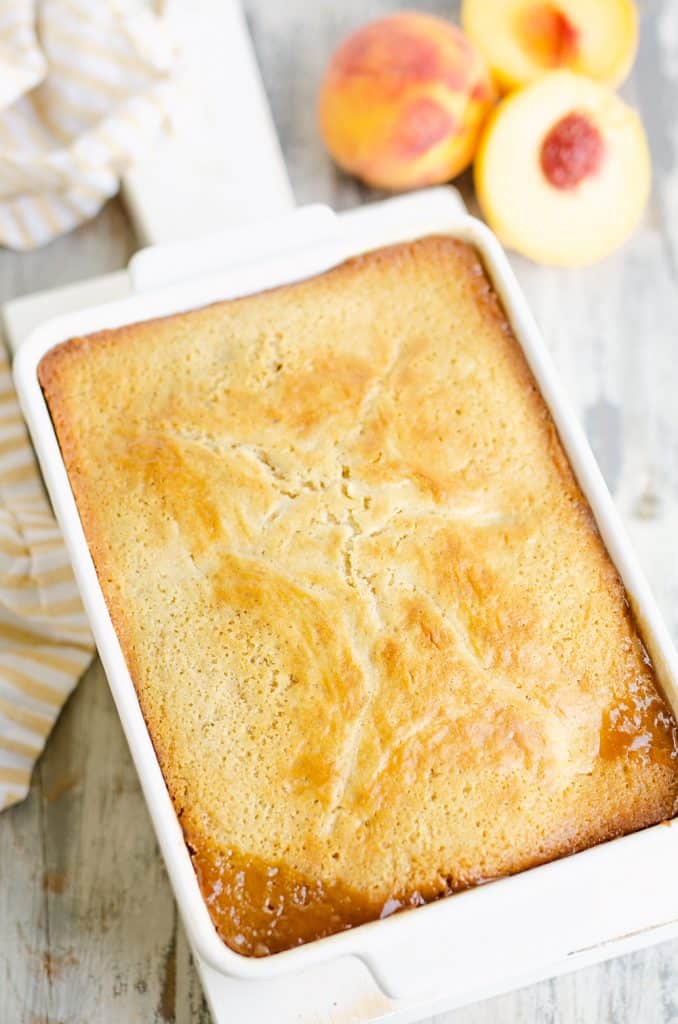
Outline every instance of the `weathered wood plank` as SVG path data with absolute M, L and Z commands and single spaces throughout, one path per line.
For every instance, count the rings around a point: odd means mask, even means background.
M 167 1008 L 166 979 L 168 964 L 176 948 L 176 913 L 131 759 L 123 741 L 102 669 L 97 662 L 72 699 L 41 763 L 40 774 L 43 807 L 45 870 L 42 886 L 46 896 L 49 946 L 50 1019 L 87 1023 L 93 1020 L 151 1020 Z
M 47 920 L 45 900 L 41 885 L 44 868 L 43 833 L 39 784 L 34 783 L 30 795 L 22 805 L 7 812 L 0 819 L 0 1020 L 19 1021 L 23 1013 L 28 1024 L 44 1024 L 48 990 L 48 980 L 43 956 L 47 947 Z M 28 1012 L 30 1007 L 42 1008 L 38 1013 Z
M 99 667 L 94 667 L 69 703 L 47 748 L 27 802 L 0 817 L 0 1023 L 43 1024 L 115 1021 L 206 1024 L 208 1016 L 113 705 Z M 516 258 L 513 263 L 541 324 L 568 391 L 585 424 L 605 474 L 628 521 L 674 634 L 678 636 L 678 417 L 674 403 L 678 390 L 676 273 L 678 246 L 678 127 L 674 116 L 678 94 L 678 8 L 672 0 L 645 0 L 641 55 L 628 94 L 639 102 L 650 131 L 657 176 L 652 208 L 645 228 L 628 248 L 596 269 L 567 272 L 538 268 Z M 325 201 L 340 209 L 377 197 L 334 170 L 323 151 L 315 129 L 315 94 L 327 57 L 340 38 L 363 21 L 396 8 L 391 0 L 287 1 L 246 0 L 245 4 L 298 202 Z M 435 1019 L 437 1024 L 487 1024 L 491 1021 L 669 1024 L 678 1020 L 678 943 L 672 943 Z M 118 268 L 132 252 L 133 240 L 120 206 L 115 202 L 92 224 L 40 252 L 21 256 L 0 252 L 0 299 Z M 408 5 L 449 15 L 459 6 L 444 0 L 418 0 Z

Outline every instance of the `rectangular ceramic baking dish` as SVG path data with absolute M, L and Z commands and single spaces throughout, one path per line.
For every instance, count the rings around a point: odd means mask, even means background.
M 551 412 L 580 485 L 589 502 L 609 552 L 625 584 L 667 698 L 678 714 L 678 658 L 580 425 L 559 388 L 554 368 L 501 246 L 486 226 L 465 214 L 450 191 L 435 190 L 336 216 L 324 207 L 308 209 L 230 241 L 212 238 L 200 246 L 181 244 L 136 257 L 131 266 L 132 280 L 147 292 L 44 323 L 23 344 L 14 363 L 16 385 L 54 509 L 63 531 L 84 603 L 146 799 L 192 948 L 213 968 L 230 976 L 261 980 L 348 955 L 361 958 L 385 993 L 395 999 L 445 991 L 447 978 L 464 977 L 466 988 L 481 990 L 486 974 L 524 975 L 527 970 L 542 971 L 596 948 L 604 959 L 606 946 L 628 938 L 631 947 L 678 935 L 678 886 L 674 883 L 678 855 L 678 827 L 666 823 L 473 890 L 263 959 L 248 959 L 230 950 L 218 937 L 203 901 L 187 850 L 93 566 L 50 417 L 37 377 L 37 365 L 48 350 L 70 337 L 190 309 L 218 300 L 245 295 L 319 273 L 351 256 L 379 247 L 432 234 L 447 234 L 473 244 L 480 253 Z M 153 288 L 162 264 L 175 280 L 171 287 Z

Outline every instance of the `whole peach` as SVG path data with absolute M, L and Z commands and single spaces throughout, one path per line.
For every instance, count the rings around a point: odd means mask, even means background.
M 404 12 L 370 23 L 349 37 L 333 56 L 322 83 L 319 101 L 319 123 L 324 142 L 339 166 L 371 185 L 393 191 L 446 182 L 463 171 L 474 158 L 480 132 L 496 98 L 483 58 L 458 27 L 440 18 L 412 12 Z

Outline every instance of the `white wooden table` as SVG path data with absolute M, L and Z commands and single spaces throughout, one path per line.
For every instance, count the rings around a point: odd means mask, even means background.
M 35 774 L 30 796 L 24 804 L 0 816 L 0 1024 L 135 1024 L 139 1022 L 208 1023 L 208 1017 L 134 773 L 100 666 L 94 663 L 64 711 Z M 604 472 L 637 541 L 642 558 L 674 634 L 678 636 L 678 4 L 675 0 L 644 0 L 641 50 L 634 77 L 624 91 L 640 105 L 650 133 L 656 172 L 655 191 L 647 223 L 629 247 L 598 268 L 574 273 L 543 269 L 514 261 L 571 395 L 578 406 Z M 315 129 L 315 93 L 329 51 L 349 28 L 397 6 L 387 0 L 267 0 L 245 0 L 250 25 L 298 202 L 323 201 L 345 209 L 372 196 L 334 170 L 322 151 Z M 493 1022 L 577 1024 L 678 1022 L 678 941 L 435 1019 L 437 1024 L 487 1024 Z M 122 267 L 136 244 L 120 203 L 112 202 L 93 223 L 37 253 L 22 256 L 0 251 L 0 300 Z M 410 0 L 407 6 L 454 14 L 453 0 Z

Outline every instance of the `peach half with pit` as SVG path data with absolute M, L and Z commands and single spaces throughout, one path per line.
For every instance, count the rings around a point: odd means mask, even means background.
M 536 83 L 508 96 L 497 108 L 486 129 L 475 164 L 476 192 L 486 220 L 505 245 L 540 263 L 578 267 L 599 261 L 626 241 L 640 221 L 649 196 L 651 181 L 651 165 L 647 140 L 638 114 L 606 86 L 563 70 L 547 74 Z
M 372 186 L 392 190 L 402 190 L 446 182 L 461 173 L 474 158 L 481 130 L 497 98 L 484 60 L 458 27 L 438 17 L 412 12 L 404 12 L 369 23 L 348 38 L 332 57 L 321 86 L 318 111 L 321 135 L 331 155 L 341 168 Z
M 626 77 L 633 63 L 638 43 L 638 15 L 632 0 L 502 0 L 463 0 L 462 23 L 465 31 L 485 56 L 497 84 L 504 92 L 530 83 L 549 70 L 568 69 L 615 87 Z

